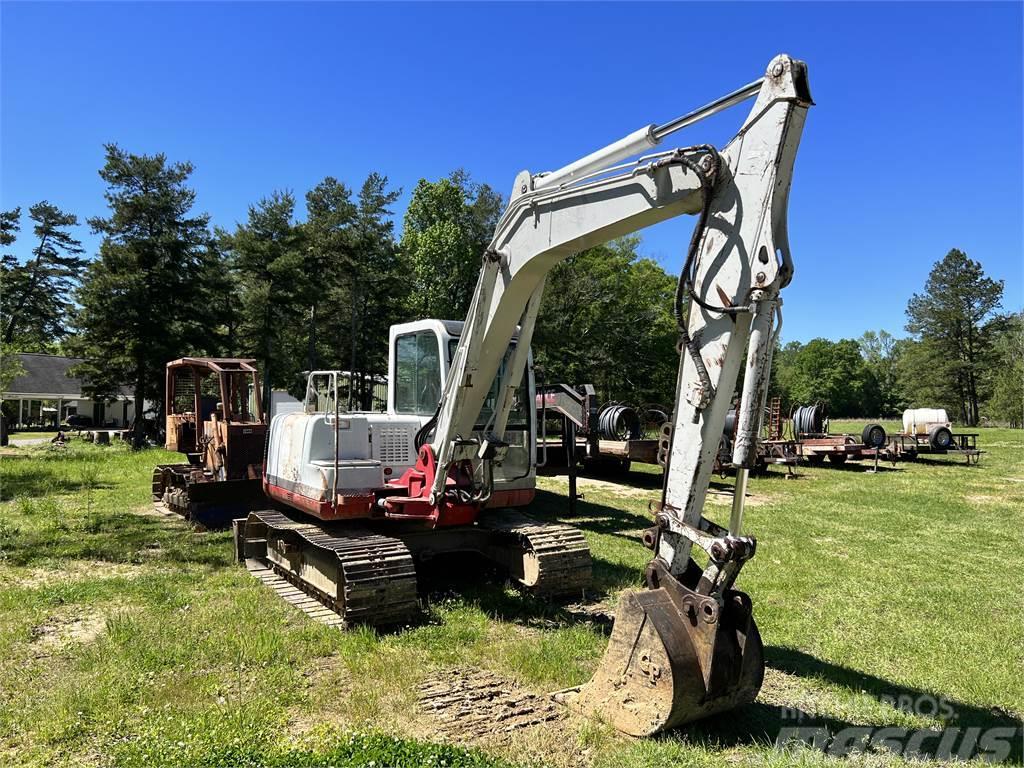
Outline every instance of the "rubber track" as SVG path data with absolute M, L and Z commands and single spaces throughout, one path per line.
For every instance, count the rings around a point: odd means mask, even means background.
M 533 551 L 538 558 L 539 574 L 537 583 L 530 588 L 533 593 L 542 596 L 554 596 L 578 593 L 590 586 L 592 581 L 592 563 L 590 551 L 585 539 L 578 529 L 564 524 L 543 522 L 513 510 L 504 510 L 482 514 L 479 525 L 487 529 L 506 533 L 517 538 L 526 551 Z
M 349 527 L 334 529 L 315 524 L 295 521 L 275 510 L 259 510 L 251 513 L 249 519 L 257 518 L 273 532 L 289 531 L 288 536 L 301 539 L 307 545 L 335 555 L 338 559 L 343 585 L 341 598 L 337 599 L 302 580 L 296 575 L 269 560 L 262 564 L 339 615 L 343 626 L 358 624 L 384 626 L 407 623 L 419 613 L 415 567 L 410 551 L 399 539 Z

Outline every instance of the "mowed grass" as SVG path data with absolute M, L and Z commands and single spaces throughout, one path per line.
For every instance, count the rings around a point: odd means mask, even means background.
M 123 445 L 10 448 L 0 461 L 0 765 L 524 765 L 813 765 L 837 762 L 816 751 L 772 746 L 781 728 L 810 719 L 837 731 L 849 726 L 921 728 L 1014 727 L 1024 710 L 1024 434 L 990 428 L 981 432 L 982 462 L 971 468 L 948 456 L 866 473 L 862 467 L 799 469 L 799 479 L 787 480 L 779 469 L 751 482 L 745 527 L 760 540 L 737 585 L 752 596 L 769 666 L 761 699 L 749 707 L 652 739 L 628 740 L 601 723 L 578 717 L 467 745 L 417 707 L 418 686 L 458 669 L 479 668 L 541 694 L 587 681 L 607 644 L 607 627 L 558 605 L 540 603 L 500 583 L 482 583 L 474 561 L 442 560 L 432 566 L 423 622 L 396 633 L 328 630 L 281 602 L 232 561 L 229 533 L 192 533 L 180 522 L 148 513 L 151 466 L 178 458 L 156 450 L 133 454 Z M 651 523 L 646 502 L 659 495 L 660 481 L 652 466 L 631 472 L 626 485 L 581 480 L 584 498 L 574 519 L 567 516 L 564 479 L 542 479 L 534 514 L 575 524 L 585 532 L 595 557 L 595 587 L 585 600 L 613 610 L 620 590 L 640 585 L 648 555 L 638 536 Z M 708 513 L 725 522 L 732 480 L 714 478 Z M 880 753 L 840 762 L 903 764 L 903 757 Z M 1012 759 L 1022 761 L 1019 735 Z

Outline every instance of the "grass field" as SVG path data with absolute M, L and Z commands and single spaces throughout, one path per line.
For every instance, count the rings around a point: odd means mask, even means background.
M 448 561 L 465 572 L 453 580 L 433 568 L 424 621 L 399 633 L 339 632 L 315 623 L 278 600 L 232 561 L 229 533 L 192 533 L 179 522 L 149 512 L 150 467 L 175 456 L 72 442 L 64 451 L 42 446 L 1 449 L 0 484 L 0 765 L 520 765 L 591 766 L 903 764 L 905 759 L 882 750 L 841 761 L 811 749 L 772 746 L 781 728 L 822 723 L 835 733 L 852 726 L 916 729 L 1021 727 L 1024 693 L 1024 434 L 987 428 L 978 441 L 986 452 L 977 468 L 943 457 L 865 474 L 862 467 L 804 469 L 791 481 L 778 471 L 752 481 L 746 527 L 760 542 L 738 585 L 751 595 L 766 648 L 767 678 L 758 703 L 653 740 L 627 740 L 600 723 L 572 716 L 504 736 L 467 738 L 457 724 L 441 722 L 417 704 L 421 685 L 451 681 L 469 669 L 538 694 L 586 682 L 607 644 L 607 625 L 465 574 L 466 561 Z M 658 494 L 658 475 L 636 470 L 625 487 L 599 480 L 581 480 L 585 499 L 572 523 L 583 529 L 594 553 L 596 584 L 587 601 L 613 610 L 619 590 L 640 584 L 647 557 L 638 533 L 650 524 L 646 501 Z M 543 478 L 534 513 L 565 520 L 565 480 Z M 726 520 L 732 481 L 714 480 L 710 516 Z M 1010 758 L 1022 763 L 1019 731 Z

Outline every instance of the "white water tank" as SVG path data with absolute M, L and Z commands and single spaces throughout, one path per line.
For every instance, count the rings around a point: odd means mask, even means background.
M 903 414 L 903 433 L 924 436 L 928 435 L 933 427 L 938 426 L 951 427 L 946 411 L 940 408 L 919 408 L 905 410 Z

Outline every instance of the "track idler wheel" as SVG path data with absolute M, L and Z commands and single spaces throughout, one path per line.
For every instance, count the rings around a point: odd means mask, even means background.
M 649 590 L 625 592 L 620 599 L 608 648 L 592 680 L 577 690 L 558 696 L 571 707 L 585 714 L 596 715 L 629 735 L 647 736 L 754 701 L 764 676 L 763 646 L 751 612 L 750 600 L 743 592 L 727 591 L 723 606 L 713 598 L 696 593 L 679 583 L 656 559 L 648 571 Z

